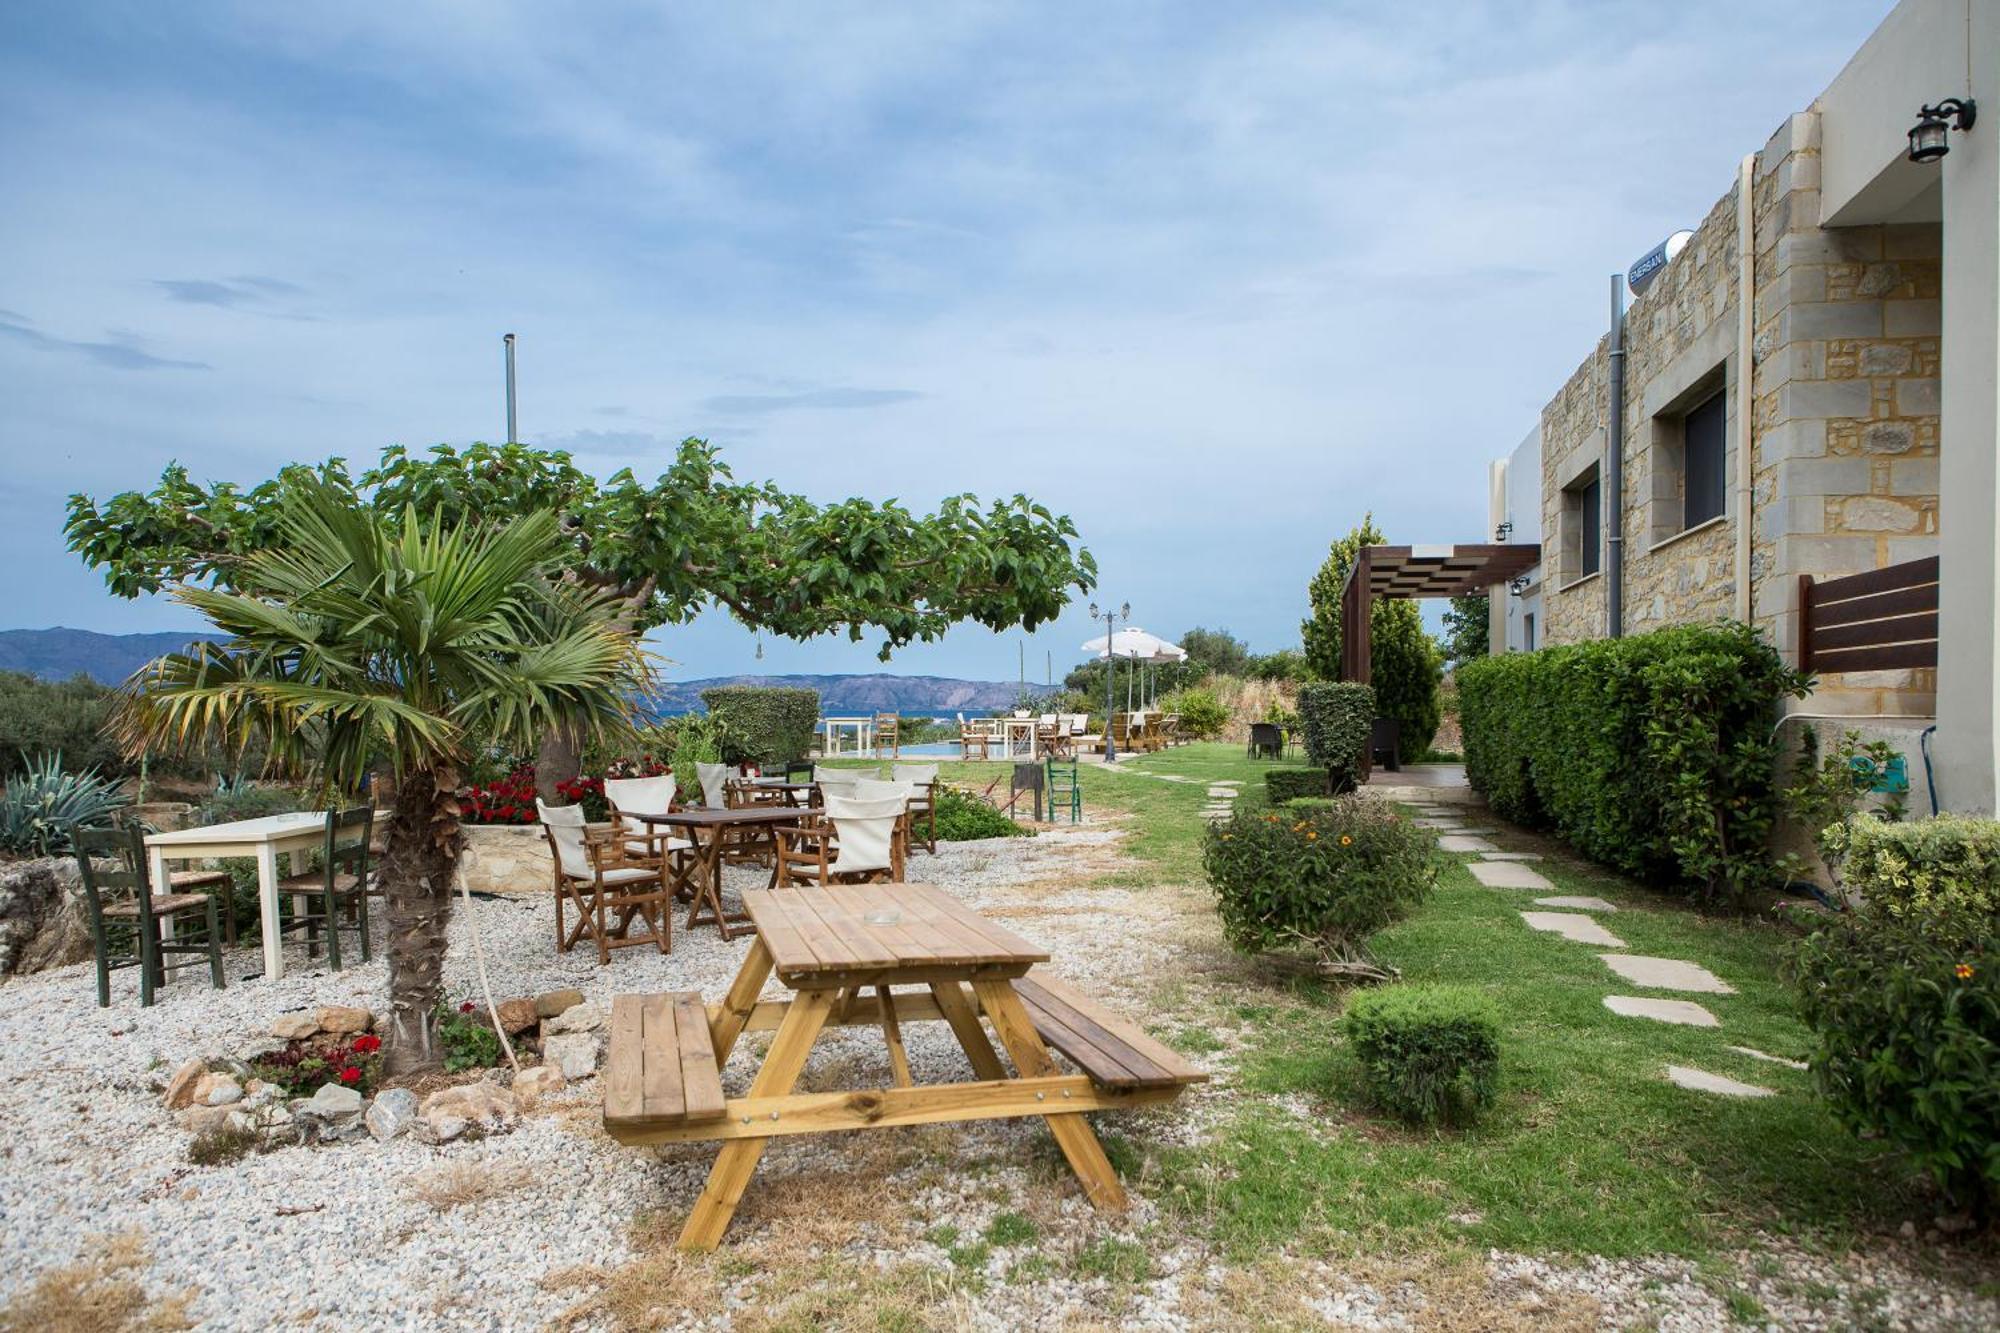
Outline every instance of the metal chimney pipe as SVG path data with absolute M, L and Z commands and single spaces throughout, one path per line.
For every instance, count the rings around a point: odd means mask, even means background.
M 503 337 L 505 352 L 506 439 L 507 444 L 517 443 L 516 407 L 516 372 L 515 351 L 516 337 L 512 332 Z
M 1625 356 L 1624 333 L 1624 298 L 1626 278 L 1623 274 L 1611 275 L 1611 321 L 1608 356 L 1609 404 L 1607 430 L 1607 454 L 1604 472 L 1604 527 L 1606 536 L 1607 632 L 1609 638 L 1621 638 L 1623 619 L 1623 468 Z

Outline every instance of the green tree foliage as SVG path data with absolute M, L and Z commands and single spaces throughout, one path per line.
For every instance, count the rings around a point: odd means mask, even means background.
M 1414 600 L 1374 600 L 1371 617 L 1371 680 L 1379 713 L 1398 722 L 1398 759 L 1408 762 L 1428 751 L 1442 717 L 1439 689 L 1444 658 L 1436 642 L 1422 626 L 1421 613 Z M 1311 613 L 1301 626 L 1303 649 L 1309 670 L 1320 680 L 1341 680 L 1341 593 L 1361 547 L 1386 542 L 1369 513 L 1362 523 L 1332 544 L 1327 558 L 1308 586 Z
M 650 680 L 645 656 L 624 623 L 621 599 L 562 579 L 566 544 L 553 511 L 508 514 L 503 523 L 403 512 L 393 520 L 340 485 L 297 472 L 272 492 L 259 548 L 229 556 L 226 589 L 190 578 L 167 585 L 173 599 L 204 615 L 219 635 L 159 660 L 136 677 L 116 723 L 129 751 L 261 738 L 278 764 L 307 774 L 322 791 L 355 793 L 378 762 L 393 776 L 381 870 L 385 892 L 391 1020 L 385 1052 L 391 1074 L 433 1066 L 441 1059 L 435 1020 L 461 835 L 460 776 L 478 746 L 529 747 L 550 730 L 598 741 L 630 734 L 634 701 Z
M 718 686 L 702 691 L 701 697 L 710 714 L 727 728 L 728 740 L 722 748 L 725 762 L 749 762 L 766 769 L 807 758 L 821 707 L 817 690 L 805 688 L 736 686 Z
M 1310 682 L 1300 687 L 1298 705 L 1307 760 L 1325 773 L 1333 791 L 1351 791 L 1360 781 L 1378 707 L 1372 687 L 1352 682 Z
M 1183 663 L 1140 664 L 1135 680 L 1150 680 L 1152 693 L 1162 694 L 1194 687 L 1214 675 L 1241 677 L 1249 674 L 1254 660 L 1247 643 L 1224 629 L 1211 630 L 1197 625 L 1183 633 L 1175 643 L 1189 655 Z M 1063 681 L 1064 688 L 1093 699 L 1096 711 L 1104 707 L 1106 660 L 1100 657 L 1084 660 L 1068 672 Z M 1123 709 L 1127 676 L 1135 672 L 1131 663 L 1119 659 L 1114 680 L 1117 707 Z
M 113 691 L 80 674 L 65 682 L 46 682 L 24 673 L 0 671 L 0 781 L 23 772 L 37 756 L 61 752 L 70 771 L 92 770 L 114 776 L 125 774 L 127 766 L 115 743 L 102 732 L 110 713 Z
M 1443 649 L 1446 660 L 1455 666 L 1489 655 L 1491 599 L 1484 593 L 1475 593 L 1450 599 L 1443 616 Z

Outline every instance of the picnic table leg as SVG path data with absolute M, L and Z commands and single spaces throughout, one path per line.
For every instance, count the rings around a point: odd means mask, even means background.
M 718 1012 L 711 1022 L 711 1039 L 719 1066 L 726 1062 L 735 1042 L 743 1030 L 772 969 L 772 959 L 761 935 L 753 943 Z
M 1052 1076 L 1058 1072 L 1010 981 L 975 981 L 975 993 L 1023 1078 Z M 1123 1209 L 1127 1203 L 1126 1195 L 1091 1127 L 1081 1115 L 1071 1113 L 1043 1117 L 1092 1204 L 1101 1209 Z
M 913 1086 L 912 1076 L 897 1017 L 890 987 L 885 984 L 876 988 L 881 1010 L 880 1019 L 889 1053 L 894 1084 L 898 1087 L 908 1088 Z
M 279 917 L 279 877 L 276 850 L 269 842 L 257 844 L 257 861 L 264 974 L 265 981 L 276 981 L 283 976 L 282 939 Z
M 764 1138 L 734 1139 L 722 1145 L 705 1187 L 681 1232 L 677 1245 L 684 1250 L 711 1250 L 721 1239 L 767 1144 Z M 801 991 L 788 1007 L 763 1064 L 748 1091 L 751 1098 L 783 1096 L 791 1092 L 813 1046 L 824 1027 L 835 1000 L 835 993 L 827 990 Z
M 1006 1070 L 991 1045 L 980 1023 L 975 1002 L 967 995 L 961 981 L 932 983 L 931 991 L 943 1015 L 967 1056 L 977 1077 L 988 1082 L 1007 1078 Z

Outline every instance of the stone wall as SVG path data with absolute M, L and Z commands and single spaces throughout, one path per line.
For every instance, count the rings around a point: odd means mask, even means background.
M 542 828 L 538 825 L 474 825 L 463 828 L 466 840 L 460 864 L 466 884 L 474 892 L 521 894 L 552 891 L 553 863 Z
M 1751 192 L 1756 253 L 1750 403 L 1753 471 L 1751 579 L 1752 619 L 1792 661 L 1797 659 L 1797 576 L 1836 577 L 1936 553 L 1940 234 L 1937 225 L 1820 228 L 1818 115 L 1792 116 L 1758 155 Z M 1728 616 L 1735 610 L 1735 549 L 1740 500 L 1734 444 L 1745 396 L 1736 335 L 1736 190 L 1717 202 L 1686 247 L 1628 312 L 1625 421 L 1625 633 Z M 1546 642 L 1561 643 L 1601 636 L 1607 631 L 1603 578 L 1576 578 L 1574 520 L 1565 520 L 1563 488 L 1604 459 L 1608 340 L 1603 340 L 1542 413 Z M 1722 385 L 1730 448 L 1724 516 L 1679 532 L 1675 413 Z M 1928 714 L 1934 708 L 1933 670 L 1838 674 L 1824 679 L 1808 708 L 1820 711 Z

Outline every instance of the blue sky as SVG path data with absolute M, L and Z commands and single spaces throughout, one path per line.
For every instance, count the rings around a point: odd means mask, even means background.
M 174 458 L 204 477 L 260 480 L 285 461 L 503 435 L 500 334 L 520 335 L 522 438 L 649 476 L 686 434 L 718 441 L 735 470 L 822 498 L 1027 493 L 1075 517 L 1103 572 L 1099 600 L 1131 600 L 1136 622 L 1163 634 L 1223 624 L 1263 651 L 1295 643 L 1306 583 L 1332 539 L 1371 508 L 1393 541 L 1478 540 L 1486 524 L 1485 462 L 1510 450 L 1603 328 L 1606 279 L 1728 189 L 1736 160 L 1822 89 L 1889 7 L 1887 0 L 1776 7 L 1730 3 L 893 5 L 507 4 L 294 5 L 17 0 L 0 10 L 0 467 L 0 558 L 13 573 L 0 627 L 60 624 L 110 631 L 195 627 L 177 607 L 116 601 L 61 546 L 62 497 L 146 485 Z M 872 643 L 763 641 L 714 614 L 658 638 L 676 673 L 879 670 Z M 1068 665 L 1091 630 L 1081 604 L 1035 637 L 968 630 L 899 653 L 888 670 L 1000 678 Z

